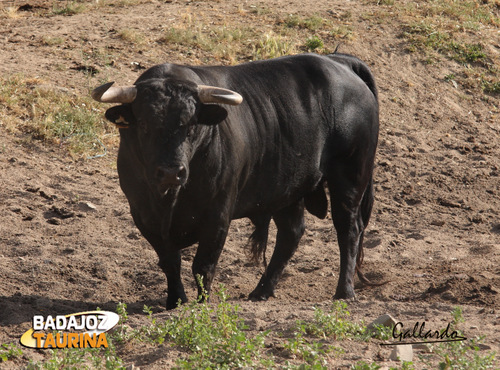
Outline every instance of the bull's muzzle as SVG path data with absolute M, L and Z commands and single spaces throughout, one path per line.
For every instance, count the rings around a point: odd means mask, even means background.
M 176 187 L 185 185 L 187 178 L 187 170 L 184 166 L 180 165 L 181 166 L 174 166 L 168 167 L 160 166 L 156 168 L 155 174 L 155 178 L 158 184 L 160 193 L 164 193 L 170 189 Z

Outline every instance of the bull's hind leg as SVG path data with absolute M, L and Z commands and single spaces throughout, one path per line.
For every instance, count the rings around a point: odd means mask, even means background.
M 269 264 L 254 291 L 249 295 L 249 299 L 254 300 L 267 300 L 270 296 L 274 296 L 274 290 L 281 275 L 286 265 L 297 249 L 299 242 L 304 232 L 304 203 L 302 200 L 281 210 L 276 214 L 273 217 L 278 230 L 276 244 L 272 257 Z
M 334 298 L 339 299 L 347 299 L 355 297 L 353 281 L 358 259 L 361 255 L 364 230 L 368 221 L 371 210 L 372 196 L 370 185 L 371 173 L 359 174 L 354 172 L 356 166 L 346 164 L 337 166 L 335 173 L 328 180 L 328 184 L 331 200 L 331 211 L 334 225 L 337 232 L 338 243 L 340 250 L 340 271 L 338 283 Z

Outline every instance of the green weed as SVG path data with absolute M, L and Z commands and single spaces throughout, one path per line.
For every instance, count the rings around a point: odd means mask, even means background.
M 439 51 L 445 49 L 445 45 L 449 40 L 450 37 L 448 33 L 441 32 L 436 29 L 434 25 L 425 21 L 422 21 L 410 24 L 404 27 L 403 36 L 408 39 L 409 42 L 408 51 L 413 52 L 424 50 L 428 48 Z
M 408 50 L 411 52 L 423 51 L 427 53 L 431 51 L 435 51 L 445 56 L 462 64 L 469 64 L 485 60 L 487 56 L 482 45 L 478 43 L 470 43 L 460 42 L 452 39 L 452 37 L 449 33 L 440 31 L 432 24 L 421 22 L 412 24 L 406 26 L 403 35 L 408 39 L 409 43 Z
M 78 14 L 83 12 L 87 9 L 86 8 L 85 4 L 76 2 L 77 1 L 66 1 L 64 6 L 61 7 L 54 5 L 52 10 L 53 14 L 58 15 L 69 15 L 67 16 Z
M 309 341 L 302 335 L 306 333 L 302 331 L 295 333 L 293 338 L 287 340 L 283 347 L 294 357 L 304 361 L 310 367 L 305 367 L 304 364 L 296 367 L 287 362 L 287 368 L 291 369 L 296 368 L 300 369 L 304 368 L 319 369 L 327 369 L 327 354 L 333 351 L 333 347 L 319 342 Z
M 495 81 L 491 81 L 487 79 L 482 78 L 481 81 L 481 85 L 484 92 L 494 94 L 500 94 L 500 82 L 499 80 Z
M 448 82 L 454 81 L 456 78 L 455 74 L 453 73 L 449 74 L 444 76 L 444 80 Z
M 0 363 L 5 362 L 12 359 L 17 358 L 23 355 L 23 353 L 21 349 L 16 345 L 12 343 L 8 343 L 10 344 L 2 344 L 0 347 Z
M 434 350 L 439 356 L 443 358 L 439 365 L 439 369 L 443 370 L 452 369 L 469 369 L 473 370 L 492 369 L 494 364 L 495 357 L 495 353 L 491 352 L 485 355 L 480 355 L 479 343 L 484 340 L 484 337 L 478 337 L 476 338 L 469 339 L 462 341 L 456 341 L 443 343 L 438 346 L 434 346 Z M 457 331 L 459 335 L 463 335 L 459 329 L 459 324 L 464 323 L 463 313 L 461 307 L 456 307 L 452 312 L 452 321 L 450 324 L 450 329 Z
M 331 27 L 329 32 L 332 37 L 339 39 L 343 39 L 350 40 L 354 38 L 354 32 L 351 26 L 337 25 L 339 26 L 333 26 Z
M 351 369 L 356 370 L 377 370 L 381 368 L 382 367 L 375 362 L 369 363 L 364 362 L 366 361 L 359 361 L 354 365 L 352 365 Z M 411 362 L 403 361 L 399 367 L 390 367 L 389 370 L 413 370 L 414 368 L 413 363 Z
M 193 302 L 179 307 L 175 315 L 163 322 L 158 322 L 152 315 L 152 309 L 145 305 L 143 311 L 151 322 L 137 329 L 131 329 L 125 325 L 128 317 L 125 304 L 119 304 L 117 311 L 121 318 L 119 325 L 112 334 L 112 339 L 121 344 L 132 341 L 146 342 L 155 345 L 159 345 L 166 342 L 178 346 L 187 352 L 187 356 L 178 360 L 176 365 L 183 369 L 202 368 L 212 368 L 223 369 L 259 366 L 264 363 L 273 365 L 272 359 L 262 355 L 265 348 L 264 341 L 269 332 L 264 332 L 249 338 L 246 332 L 248 328 L 238 314 L 239 306 L 228 303 L 225 289 L 221 286 L 215 295 L 220 300 L 216 306 L 206 303 L 206 295 Z
M 350 314 L 347 309 L 347 304 L 342 301 L 336 301 L 332 304 L 332 308 L 328 312 L 316 307 L 314 309 L 314 322 L 298 322 L 298 327 L 306 333 L 316 337 L 332 337 L 335 339 L 342 339 L 347 337 L 351 337 L 362 334 L 364 330 L 363 326 L 354 323 L 348 320 Z
M 435 1 L 430 1 L 422 2 L 420 9 L 421 14 L 427 17 L 439 17 L 462 24 L 469 22 L 469 24 L 475 23 L 490 24 L 494 24 L 498 25 L 498 18 L 493 10 L 495 4 L 481 1 L 453 0 L 437 0 Z
M 407 50 L 413 53 L 421 53 L 426 64 L 438 64 L 442 57 L 455 61 L 465 67 L 460 75 L 460 80 L 452 80 L 467 88 L 480 88 L 486 93 L 496 94 L 498 90 L 498 58 L 495 54 L 489 53 L 487 48 L 482 43 L 477 41 L 480 36 L 477 32 L 483 28 L 490 29 L 498 28 L 500 24 L 500 18 L 493 2 L 472 0 L 465 1 L 451 0 L 435 0 L 416 3 L 412 2 L 402 5 L 394 5 L 400 12 L 399 14 L 407 24 L 403 27 L 402 37 L 407 40 Z M 488 76 L 484 77 L 480 70 L 487 70 Z M 480 75 L 476 78 L 468 78 L 472 74 Z M 468 35 L 476 33 L 477 38 L 473 38 Z
M 306 48 L 310 51 L 315 51 L 316 49 L 320 49 L 324 47 L 324 43 L 323 42 L 320 38 L 316 36 L 312 36 L 306 40 L 306 45 L 305 43 Z
M 289 28 L 299 28 L 306 29 L 312 31 L 317 31 L 329 23 L 324 19 L 318 16 L 303 17 L 296 15 L 289 15 L 283 22 L 284 25 Z
M 364 333 L 365 334 L 367 339 L 369 338 L 373 338 L 381 340 L 388 340 L 392 338 L 393 331 L 393 327 L 386 326 L 382 325 L 374 325 L 374 330 L 370 333 L 366 332 L 366 329 Z
M 464 64 L 477 62 L 485 59 L 486 55 L 481 44 L 476 43 L 472 44 L 467 43 L 463 44 L 453 41 L 448 46 L 450 51 L 452 51 L 452 59 Z
M 29 370 L 42 370 L 77 369 L 83 368 L 90 369 L 105 369 L 110 370 L 121 369 L 125 369 L 122 361 L 118 356 L 111 336 L 107 336 L 108 348 L 78 348 L 50 349 L 46 351 L 50 354 L 50 358 L 44 361 L 37 362 L 30 360 L 26 368 Z
M 268 333 L 261 333 L 253 338 L 248 338 L 244 331 L 248 329 L 238 314 L 239 307 L 227 303 L 227 296 L 224 289 L 221 285 L 217 294 L 220 301 L 214 309 L 207 303 L 193 303 L 180 307 L 181 312 L 168 325 L 168 338 L 176 344 L 191 351 L 188 358 L 178 360 L 178 366 L 185 369 L 214 367 L 219 368 L 238 368 L 252 366 L 259 363 L 259 359 L 264 348 L 264 340 Z
M 381 368 L 381 366 L 374 362 L 372 363 L 367 363 L 364 361 L 358 361 L 356 364 L 351 366 L 351 369 L 356 370 L 377 370 Z
M 38 362 L 31 361 L 26 368 L 34 369 L 86 368 L 95 369 L 123 369 L 124 361 L 117 355 L 123 347 L 143 342 L 153 346 L 165 345 L 178 347 L 185 355 L 177 360 L 177 369 L 188 369 L 276 368 L 278 366 L 285 369 L 327 369 L 331 364 L 331 357 L 343 353 L 342 349 L 334 347 L 328 339 L 341 340 L 348 338 L 365 341 L 366 327 L 348 321 L 349 313 L 345 302 L 335 302 L 328 312 L 318 308 L 315 309 L 313 320 L 309 322 L 299 321 L 291 334 L 285 335 L 285 341 L 275 347 L 284 349 L 290 359 L 279 365 L 271 354 L 266 350 L 265 341 L 269 334 L 268 330 L 252 337 L 247 333 L 247 327 L 239 314 L 239 306 L 230 303 L 222 284 L 212 298 L 217 298 L 218 304 L 208 304 L 206 292 L 199 299 L 187 304 L 179 306 L 172 316 L 164 321 L 158 321 L 153 315 L 152 308 L 145 305 L 143 311 L 147 316 L 149 323 L 133 330 L 128 325 L 127 305 L 119 302 L 116 311 L 121 317 L 116 329 L 107 333 L 108 348 L 59 349 L 46 351 L 51 356 L 44 361 Z M 440 357 L 439 369 L 494 369 L 495 353 L 481 354 L 478 345 L 482 338 L 477 338 L 466 342 L 454 342 L 436 345 L 433 352 Z M 5 361 L 23 355 L 22 351 L 14 345 L 3 345 L 0 349 L 0 360 Z M 460 308 L 456 308 L 452 313 L 451 329 L 456 331 L 464 319 Z M 365 370 L 380 369 L 376 362 L 369 363 L 359 360 L 351 369 Z M 412 362 L 402 362 L 397 369 L 411 370 L 415 368 Z M 381 328 L 378 338 L 383 339 L 387 331 Z
M 439 369 L 443 370 L 448 369 L 468 369 L 475 370 L 490 369 L 494 368 L 495 353 L 491 352 L 485 355 L 481 355 L 478 344 L 484 340 L 484 337 L 480 337 L 463 341 L 447 342 L 434 351 L 444 359 L 439 364 Z

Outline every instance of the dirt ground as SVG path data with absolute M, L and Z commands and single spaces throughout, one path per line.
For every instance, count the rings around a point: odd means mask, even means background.
M 443 78 L 461 70 L 456 62 L 443 58 L 433 66 L 424 63 L 419 55 L 407 52 L 398 19 L 376 23 L 372 19 L 383 10 L 375 1 L 317 1 L 275 0 L 267 2 L 237 1 L 144 1 L 137 5 L 98 8 L 74 15 L 47 15 L 53 1 L 3 1 L 0 7 L 21 6 L 17 17 L 0 17 L 0 75 L 5 78 L 19 73 L 83 95 L 107 79 L 123 84 L 134 82 L 143 69 L 163 61 L 200 64 L 209 59 L 203 52 L 181 53 L 165 44 L 152 42 L 171 24 L 181 22 L 189 13 L 218 24 L 258 23 L 289 14 L 316 14 L 335 21 L 348 12 L 355 37 L 343 43 L 340 51 L 356 55 L 370 64 L 380 91 L 381 127 L 375 179 L 376 203 L 366 236 L 364 269 L 370 279 L 390 282 L 375 288 L 357 287 L 357 300 L 348 304 L 353 319 L 368 322 L 387 312 L 408 326 L 424 321 L 439 330 L 447 326 L 453 306 L 463 307 L 465 322 L 460 326 L 467 337 L 486 336 L 482 350 L 499 352 L 500 250 L 500 120 L 498 95 L 488 95 L 473 87 L 453 84 Z M 140 322 L 143 304 L 151 305 L 159 318 L 165 317 L 166 280 L 158 265 L 155 253 L 133 224 L 126 199 L 119 188 L 115 162 L 117 148 L 110 148 L 104 157 L 74 161 L 64 148 L 23 139 L 23 134 L 9 132 L 0 124 L 0 343 L 17 342 L 35 314 L 65 314 L 97 308 L 115 310 L 117 302 L 127 302 L 132 318 Z M 339 271 L 339 253 L 330 217 L 321 221 L 308 214 L 306 234 L 278 286 L 276 298 L 254 304 L 245 300 L 264 271 L 250 263 L 244 248 L 252 229 L 247 219 L 233 222 L 220 262 L 215 284 L 224 283 L 233 302 L 242 305 L 241 313 L 253 331 L 286 329 L 299 319 L 311 318 L 314 304 L 327 308 L 333 295 Z M 394 366 L 388 359 L 389 351 L 373 343 L 342 343 L 345 353 L 331 360 L 331 368 L 344 367 L 361 360 Z M 172 365 L 172 354 L 137 350 L 124 355 L 126 362 L 149 370 Z M 491 54 L 500 54 L 499 29 L 486 27 L 475 33 L 464 33 L 464 37 L 479 38 Z M 196 293 L 190 267 L 195 248 L 184 251 L 183 276 L 188 296 L 193 299 Z M 141 31 L 148 41 L 140 46 L 121 40 L 116 32 L 126 26 Z M 88 57 L 105 47 L 113 60 L 105 68 Z M 33 351 L 13 364 L 20 367 L 27 358 L 42 359 L 42 353 Z M 414 362 L 418 369 L 425 365 L 415 355 Z M 325 39 L 332 50 L 338 40 Z M 65 41 L 54 45 L 46 41 L 51 38 Z M 91 65 L 101 73 L 85 73 Z M 267 252 L 272 253 L 273 237 Z

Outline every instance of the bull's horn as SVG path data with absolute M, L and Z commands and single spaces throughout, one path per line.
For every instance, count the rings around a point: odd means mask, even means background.
M 135 86 L 117 87 L 111 87 L 115 82 L 110 82 L 96 88 L 92 91 L 91 95 L 93 99 L 100 102 L 111 103 L 131 103 L 135 100 L 137 93 L 137 89 Z
M 233 105 L 239 105 L 243 100 L 241 95 L 233 91 L 226 89 L 217 87 L 202 85 L 198 85 L 198 95 L 202 103 L 215 103 Z

